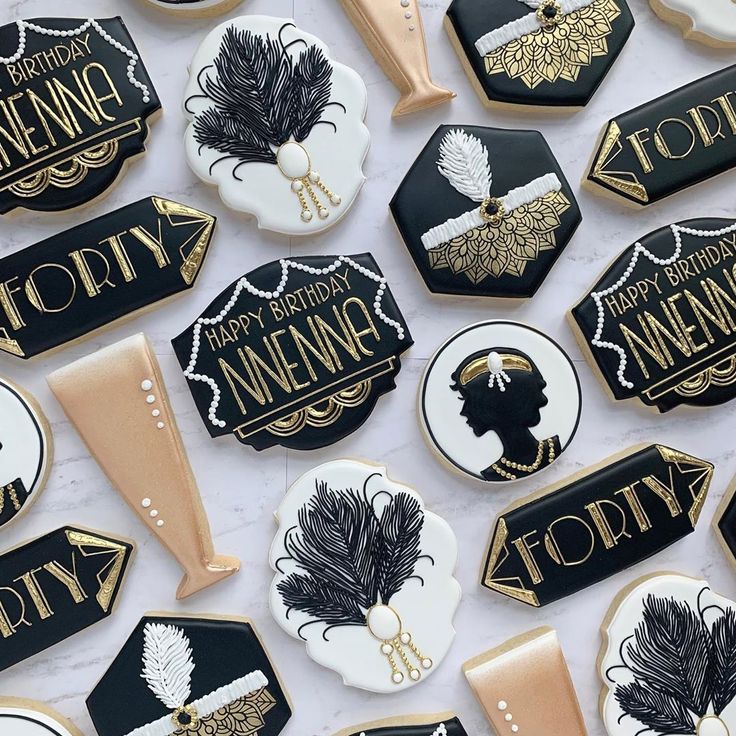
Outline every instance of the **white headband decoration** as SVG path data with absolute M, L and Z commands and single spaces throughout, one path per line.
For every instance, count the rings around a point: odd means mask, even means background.
M 568 14 L 593 4 L 597 0 L 518 0 L 536 11 L 521 17 L 487 33 L 476 41 L 475 46 L 478 52 L 483 56 L 488 55 L 511 42 L 520 39 L 524 36 L 542 30 L 552 28 L 560 22 L 561 18 Z
M 260 670 L 256 670 L 188 704 L 191 693 L 191 675 L 195 667 L 189 640 L 184 631 L 176 626 L 148 623 L 144 629 L 143 667 L 141 677 L 146 680 L 149 688 L 154 694 L 172 713 L 130 732 L 125 736 L 170 736 L 178 730 L 195 731 L 201 719 L 208 717 L 220 709 L 246 696 L 257 692 L 268 685 L 268 679 Z
M 498 225 L 505 215 L 546 195 L 561 190 L 562 185 L 557 175 L 550 173 L 537 178 L 525 185 L 511 190 L 504 197 L 496 198 L 490 195 L 492 180 L 488 150 L 476 136 L 459 129 L 452 129 L 445 135 L 440 145 L 438 167 L 440 172 L 458 192 L 480 205 L 458 217 L 451 218 L 423 234 L 421 240 L 426 250 L 431 250 L 465 233 L 488 224 Z
M 488 383 L 489 388 L 493 389 L 496 383 L 501 392 L 505 392 L 506 388 L 505 384 L 511 383 L 511 378 L 503 368 L 503 360 L 501 356 L 498 352 L 494 351 L 488 354 L 487 362 L 490 375 Z

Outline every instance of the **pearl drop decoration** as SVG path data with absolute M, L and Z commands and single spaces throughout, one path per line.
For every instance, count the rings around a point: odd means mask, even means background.
M 69 38 L 78 36 L 92 27 L 108 44 L 129 58 L 127 67 L 127 77 L 130 84 L 141 91 L 144 104 L 150 102 L 150 92 L 148 87 L 137 79 L 135 75 L 135 68 L 139 60 L 138 55 L 108 34 L 100 24 L 94 18 L 89 18 L 82 25 L 75 29 L 65 30 L 58 30 L 45 28 L 24 20 L 16 21 L 18 32 L 19 40 L 16 52 L 10 57 L 0 57 L 0 64 L 7 65 L 16 63 L 21 59 L 26 50 L 27 36 L 27 31 L 32 31 L 40 35 L 58 38 Z
M 151 518 L 155 518 L 159 515 L 159 511 L 155 509 L 152 509 L 149 513 L 149 514 Z
M 160 431 L 161 430 L 165 428 L 165 423 L 160 421 L 157 423 L 157 427 Z
M 159 527 L 159 528 L 164 526 L 164 522 L 163 520 L 159 520 L 156 522 L 156 526 Z
M 159 417 L 160 415 L 160 410 L 158 409 L 154 409 L 152 412 L 152 416 L 155 418 Z
M 146 401 L 148 404 L 152 404 L 155 402 L 156 398 L 153 394 L 151 394 L 146 397 Z
M 148 508 L 150 507 L 152 502 L 150 498 L 144 498 L 141 503 L 142 507 L 144 508 Z
M 308 266 L 303 263 L 288 259 L 280 259 L 282 274 L 278 284 L 272 292 L 258 289 L 249 282 L 245 275 L 237 283 L 228 301 L 216 317 L 199 317 L 193 327 L 192 348 L 188 365 L 184 372 L 184 376 L 191 381 L 203 382 L 210 386 L 213 393 L 213 398 L 208 411 L 208 419 L 214 427 L 225 428 L 227 423 L 217 418 L 217 410 L 220 404 L 221 391 L 215 379 L 207 375 L 196 372 L 197 361 L 201 342 L 201 327 L 221 323 L 235 306 L 243 290 L 256 297 L 269 300 L 277 298 L 284 292 L 288 283 L 290 270 L 302 271 L 314 276 L 331 274 L 342 264 L 349 266 L 362 275 L 376 283 L 378 287 L 373 304 L 374 311 L 381 321 L 396 330 L 397 337 L 401 342 L 405 337 L 405 331 L 401 323 L 391 318 L 382 310 L 381 303 L 387 288 L 386 278 L 361 265 L 347 256 L 338 256 L 336 260 L 328 266 L 320 269 Z
M 498 709 L 501 711 L 503 711 L 507 709 L 507 702 L 504 700 L 500 700 L 497 705 Z
M 635 385 L 624 377 L 628 360 L 625 350 L 618 344 L 601 339 L 605 325 L 605 313 L 603 303 L 604 298 L 613 294 L 623 286 L 631 276 L 639 260 L 642 255 L 657 266 L 666 266 L 675 263 L 680 257 L 682 250 L 682 233 L 698 237 L 721 237 L 736 231 L 736 222 L 732 225 L 715 231 L 708 231 L 689 228 L 674 224 L 670 226 L 675 242 L 675 249 L 673 255 L 666 259 L 659 258 L 655 256 L 638 241 L 634 246 L 634 250 L 628 265 L 619 279 L 611 286 L 603 290 L 590 293 L 597 307 L 597 318 L 596 331 L 591 343 L 595 347 L 615 351 L 619 356 L 619 366 L 617 372 L 617 379 L 624 388 L 633 389 Z
M 146 392 L 150 391 L 153 387 L 153 382 L 149 379 L 147 379 L 141 382 L 141 390 Z

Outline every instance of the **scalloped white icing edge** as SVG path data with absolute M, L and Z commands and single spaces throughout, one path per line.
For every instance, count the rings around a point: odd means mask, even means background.
M 736 4 L 730 0 L 652 0 L 664 9 L 680 13 L 690 18 L 693 27 L 683 35 L 687 38 L 695 34 L 702 34 L 715 41 L 730 45 L 736 45 Z

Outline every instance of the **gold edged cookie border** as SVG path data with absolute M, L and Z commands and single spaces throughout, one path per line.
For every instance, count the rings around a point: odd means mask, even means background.
M 67 718 L 49 706 L 42 702 L 27 698 L 11 696 L 0 696 L 0 708 L 16 708 L 38 713 L 46 716 L 56 721 L 58 725 L 66 729 L 71 736 L 83 736 L 82 732 Z
M 736 549 L 732 550 L 728 545 L 722 532 L 719 524 L 729 505 L 733 502 L 736 495 L 736 476 L 734 476 L 727 486 L 722 498 L 717 507 L 711 522 L 711 526 L 715 535 L 730 566 L 736 569 Z
M 661 0 L 648 0 L 654 13 L 663 21 L 678 28 L 685 40 L 696 42 L 712 48 L 721 49 L 731 49 L 736 48 L 736 40 L 730 41 L 717 38 L 695 28 L 695 19 L 686 13 L 666 6 Z M 701 3 L 709 0 L 700 0 Z
M 332 735 L 334 736 L 354 736 L 375 729 L 427 726 L 446 722 L 454 719 L 458 717 L 456 713 L 452 711 L 443 711 L 445 712 L 422 714 L 414 714 L 401 716 L 389 717 L 356 725 L 352 727 L 345 728 Z

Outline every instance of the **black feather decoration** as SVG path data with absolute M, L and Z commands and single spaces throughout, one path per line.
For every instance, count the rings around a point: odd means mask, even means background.
M 706 714 L 711 698 L 709 663 L 711 645 L 709 631 L 697 613 L 684 603 L 651 595 L 644 601 L 642 620 L 636 628 L 633 641 L 626 645 L 630 669 L 638 680 L 649 689 L 668 694 L 678 699 L 682 705 L 701 717 Z
M 276 164 L 276 150 L 289 140 L 304 141 L 321 120 L 331 96 L 332 66 L 321 49 L 310 45 L 295 58 L 288 52 L 281 41 L 230 26 L 225 31 L 218 54 L 213 63 L 214 73 L 207 73 L 199 81 L 202 93 L 212 101 L 214 107 L 196 116 L 194 120 L 194 136 L 198 144 L 237 158 L 240 163 L 263 162 Z
M 618 686 L 615 693 L 615 698 L 624 712 L 631 716 L 656 733 L 667 734 L 679 734 L 688 735 L 696 733 L 692 717 L 678 699 L 667 693 L 647 688 L 637 682 Z
M 711 631 L 712 642 L 711 675 L 713 704 L 716 716 L 720 714 L 736 697 L 736 612 L 728 607 L 715 621 Z
M 366 494 L 349 489 L 334 492 L 323 482 L 317 481 L 315 493 L 298 514 L 298 525 L 285 536 L 284 545 L 289 558 L 295 562 L 301 572 L 290 574 L 276 586 L 286 606 L 306 613 L 318 621 L 331 625 L 366 625 L 366 614 L 373 605 L 388 603 L 414 573 L 420 554 L 420 540 L 424 519 L 420 504 L 407 493 L 397 493 L 379 514 Z

